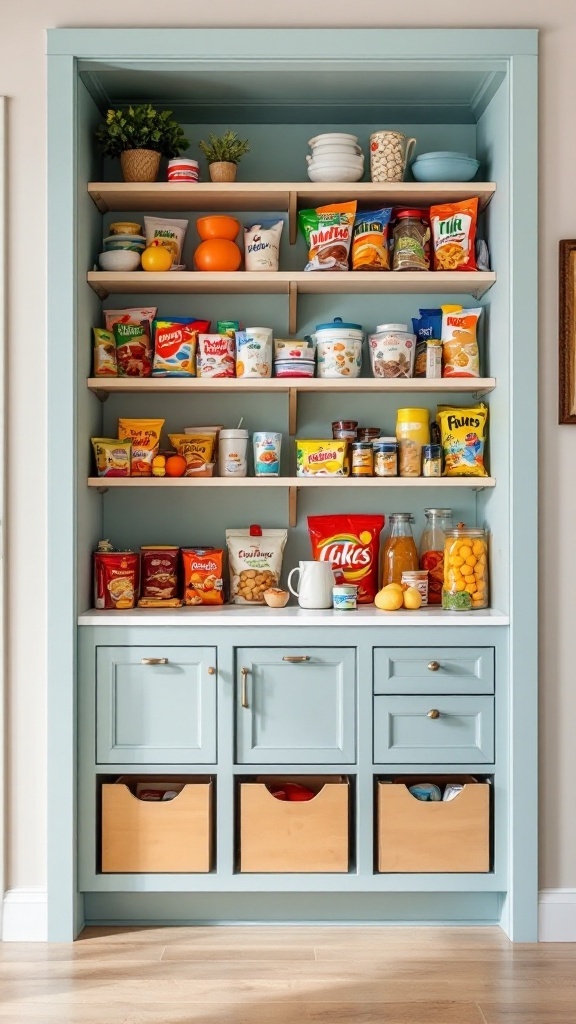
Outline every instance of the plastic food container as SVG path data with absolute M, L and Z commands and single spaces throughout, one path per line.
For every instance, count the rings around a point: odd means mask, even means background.
M 280 476 L 280 459 L 282 434 L 278 432 L 271 432 L 263 431 L 253 433 L 254 472 L 256 476 Z
M 374 457 L 374 475 L 381 477 L 394 477 L 398 475 L 398 441 L 394 438 L 380 438 L 373 443 Z
M 357 441 L 357 421 L 346 420 L 332 421 L 332 433 L 333 439 L 346 440 L 353 442 Z
M 167 176 L 167 181 L 192 181 L 197 182 L 199 177 L 199 166 L 198 162 L 192 159 L 181 157 L 170 159 L 168 163 Z
M 220 475 L 224 477 L 247 477 L 247 449 L 249 434 L 247 430 L 239 429 L 225 429 L 220 431 L 219 444 L 219 457 Z
M 274 364 L 274 375 L 277 377 L 291 377 L 295 378 L 302 377 L 314 377 L 315 361 L 306 359 L 296 358 L 290 359 L 276 360 Z
M 344 611 L 357 609 L 357 593 L 358 589 L 356 585 L 346 584 L 340 584 L 333 587 L 332 592 L 334 610 L 340 610 Z
M 428 605 L 428 579 L 429 575 L 427 570 L 414 570 L 410 571 L 402 571 L 401 584 L 405 584 L 409 587 L 416 589 L 420 594 L 423 607 Z
M 409 378 L 413 376 L 416 345 L 416 337 L 413 333 L 409 332 L 406 324 L 385 324 L 377 327 L 375 333 L 369 336 L 369 347 L 372 373 L 374 377 L 393 378 Z
M 400 476 L 416 477 L 421 475 L 422 461 L 422 447 L 430 443 L 429 409 L 408 407 L 397 411 L 396 437 L 399 443 L 399 466 Z

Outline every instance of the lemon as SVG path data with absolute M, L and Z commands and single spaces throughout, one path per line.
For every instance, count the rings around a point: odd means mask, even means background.
M 415 587 L 410 587 L 403 593 L 403 599 L 404 607 L 411 610 L 415 610 L 421 607 L 422 599 L 420 592 Z
M 393 611 L 400 609 L 403 603 L 403 594 L 398 584 L 391 584 L 379 591 L 376 595 L 374 603 L 379 610 Z
M 169 271 L 173 262 L 171 253 L 165 245 L 151 245 L 144 250 L 141 257 L 141 262 L 143 270 L 150 272 L 162 272 Z

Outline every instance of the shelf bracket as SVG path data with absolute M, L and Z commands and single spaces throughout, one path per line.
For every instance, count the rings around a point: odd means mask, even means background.
M 97 493 L 102 494 L 102 495 L 108 492 L 109 488 L 105 486 L 104 486 L 96 488 L 97 492 Z
M 97 295 L 101 300 L 105 300 L 109 297 L 109 293 L 101 284 L 93 282 L 89 282 L 91 286 Z
M 288 329 L 290 335 L 295 335 L 297 328 L 297 283 L 290 281 L 288 285 L 289 305 L 289 324 Z
M 289 527 L 296 527 L 297 523 L 297 511 L 298 489 L 297 487 L 289 487 Z
M 290 436 L 295 436 L 297 429 L 297 411 L 298 393 L 296 388 L 290 388 L 288 392 L 289 402 L 289 432 Z
M 90 192 L 91 197 L 93 200 L 100 213 L 104 213 L 108 212 L 108 206 L 105 200 L 99 192 Z
M 291 245 L 295 245 L 297 238 L 297 231 L 298 227 L 297 220 L 297 201 L 298 199 L 297 192 L 291 191 L 288 195 L 289 241 Z
M 98 399 L 102 403 L 106 402 L 110 396 L 110 392 L 102 390 L 96 390 L 92 392 Z

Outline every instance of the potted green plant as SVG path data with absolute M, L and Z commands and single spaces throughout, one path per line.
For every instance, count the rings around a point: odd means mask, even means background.
M 158 111 L 150 103 L 121 109 L 108 109 L 105 120 L 96 130 L 95 134 L 104 154 L 115 158 L 120 157 L 123 176 L 125 181 L 156 181 L 161 157 L 172 158 L 180 155 L 189 145 L 181 127 L 172 117 L 172 110 Z
M 210 133 L 208 142 L 200 140 L 199 147 L 208 161 L 211 181 L 235 181 L 237 165 L 240 160 L 250 149 L 248 141 L 239 139 L 237 133 L 228 129 L 222 136 L 218 137 Z

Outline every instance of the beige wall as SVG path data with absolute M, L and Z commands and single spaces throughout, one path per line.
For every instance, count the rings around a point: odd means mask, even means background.
M 541 887 L 576 887 L 576 819 L 573 796 L 576 776 L 576 690 L 574 671 L 573 581 L 576 577 L 576 539 L 572 501 L 576 501 L 576 428 L 556 426 L 556 364 L 557 242 L 560 237 L 576 237 L 576 144 L 573 113 L 576 90 L 576 3 L 572 0 L 484 0 L 480 5 L 454 0 L 389 0 L 379 4 L 372 0 L 333 0 L 330 5 L 321 0 L 244 0 L 213 0 L 208 6 L 177 0 L 163 6 L 140 0 L 101 0 L 95 7 L 72 0 L 21 0 L 0 14 L 0 93 L 9 96 L 9 344 L 8 367 L 9 423 L 9 566 L 8 571 L 9 759 L 8 854 L 7 887 L 43 886 L 46 879 L 46 605 L 44 580 L 47 548 L 45 451 L 46 405 L 45 287 L 46 259 L 61 259 L 57 239 L 46 239 L 46 92 L 45 27 L 277 26 L 332 27 L 528 27 L 541 29 L 541 63 L 540 338 L 542 491 L 541 496 L 542 723 L 541 732 Z M 526 551 L 526 558 L 536 558 L 535 541 Z

